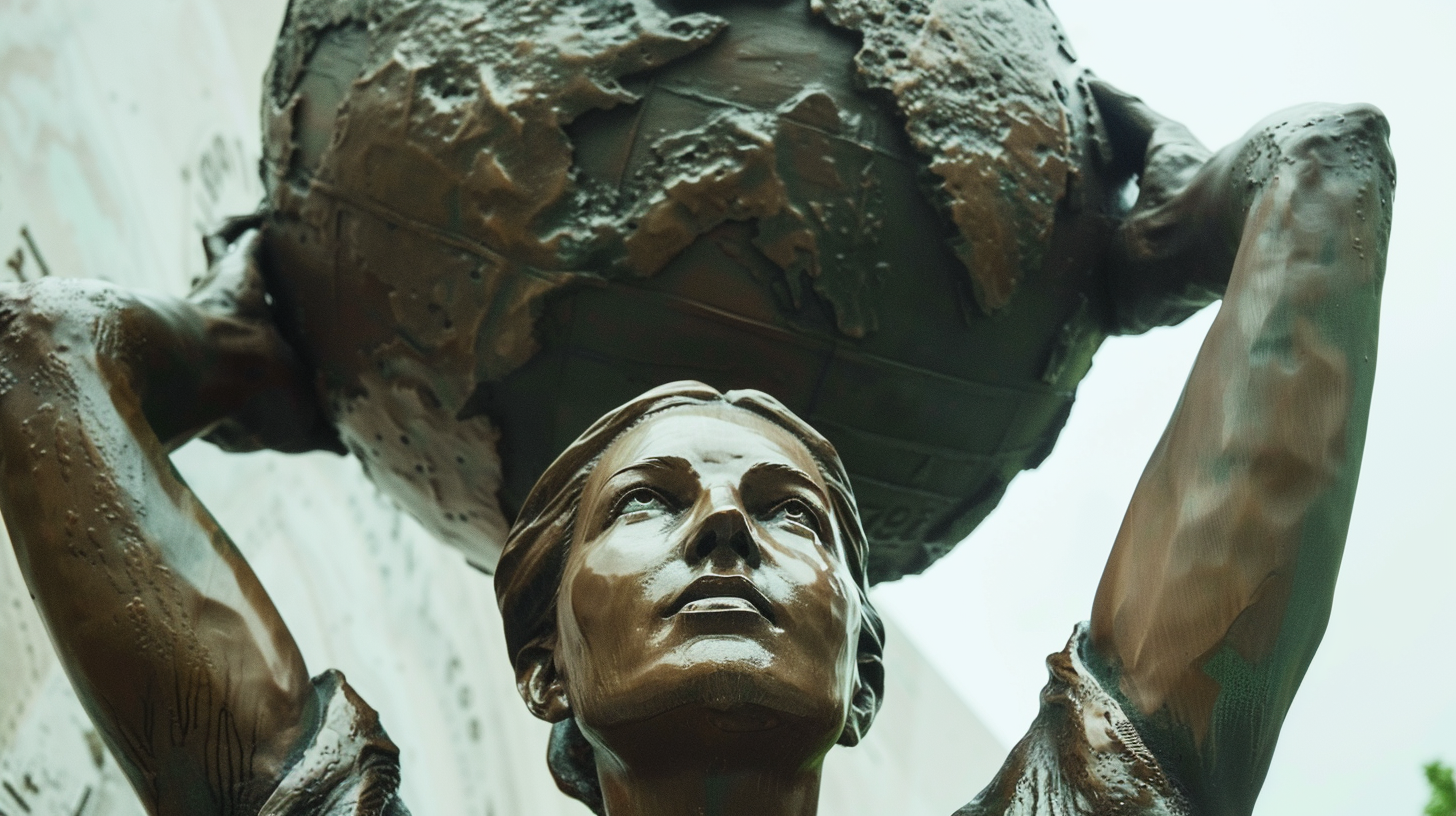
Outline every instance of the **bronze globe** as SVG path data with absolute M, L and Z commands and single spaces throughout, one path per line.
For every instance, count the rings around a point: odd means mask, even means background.
M 1115 281 L 1102 264 L 1147 144 L 1108 127 L 1052 13 L 1040 0 L 981 2 L 541 0 L 519 3 L 294 0 L 280 37 L 265 91 L 264 274 L 291 339 L 311 360 L 330 419 L 375 480 L 437 534 L 491 570 L 508 521 L 543 468 L 597 416 L 657 383 L 693 378 L 720 388 L 769 391 L 831 438 L 847 464 L 872 543 L 872 580 L 920 571 L 969 533 L 998 501 L 1010 479 L 1048 454 L 1102 338 L 1179 319 L 1218 293 Z

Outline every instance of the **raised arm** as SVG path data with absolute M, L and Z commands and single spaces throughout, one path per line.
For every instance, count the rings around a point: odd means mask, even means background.
M 1115 274 L 1153 278 L 1182 264 L 1203 271 L 1183 278 L 1217 277 L 1219 264 L 1233 259 L 1225 300 L 1195 363 L 1181 400 L 1136 489 L 1095 599 L 1091 634 L 1093 670 L 1115 691 L 1160 763 L 1184 789 L 1199 816 L 1248 815 L 1268 767 L 1280 726 L 1326 626 L 1356 486 L 1374 377 L 1377 325 L 1394 181 L 1386 121 L 1373 107 L 1310 106 L 1281 113 L 1200 167 L 1190 166 L 1184 189 L 1140 204 L 1124 228 Z M 1158 120 L 1137 101 L 1101 87 L 1102 108 L 1120 110 L 1121 127 L 1158 128 Z
M 166 450 L 225 421 L 285 447 L 299 447 L 319 426 L 301 367 L 263 315 L 265 310 L 245 237 L 238 250 L 216 267 L 220 272 L 193 301 L 144 297 L 98 283 L 52 280 L 0 292 L 0 504 L 20 566 L 73 686 L 150 813 L 165 816 L 255 813 L 278 782 L 299 743 L 311 733 L 318 715 L 302 656 L 247 563 L 170 466 Z

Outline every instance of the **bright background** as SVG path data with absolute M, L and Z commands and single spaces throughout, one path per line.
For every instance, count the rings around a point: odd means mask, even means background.
M 1086 66 L 1189 127 L 1210 146 L 1219 147 L 1280 108 L 1309 101 L 1372 102 L 1391 119 L 1399 177 L 1382 323 L 1379 371 L 1359 493 L 1330 627 L 1288 718 L 1256 815 L 1420 814 L 1427 795 L 1421 764 L 1439 756 L 1456 761 L 1456 550 L 1448 514 L 1456 491 L 1452 325 L 1456 267 L 1450 247 L 1456 168 L 1451 156 L 1456 127 L 1448 57 L 1456 31 L 1456 4 L 1448 0 L 1216 0 L 1051 0 Z M 925 575 L 878 589 L 878 597 L 1004 743 L 1018 739 L 1035 713 L 1044 655 L 1062 646 L 1073 622 L 1088 617 L 1098 576 L 1143 463 L 1163 428 L 1211 315 L 1210 308 L 1179 327 L 1107 342 L 1098 355 L 1057 449 L 1041 468 L 1016 480 L 999 508 L 977 532 Z

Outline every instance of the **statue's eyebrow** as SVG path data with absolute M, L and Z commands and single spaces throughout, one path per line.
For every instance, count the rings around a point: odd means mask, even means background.
M 654 456 L 640 460 L 620 469 L 612 474 L 612 478 L 636 471 L 645 471 L 676 475 L 686 474 L 696 481 L 700 481 L 698 473 L 685 458 L 673 456 Z
M 776 462 L 763 462 L 754 465 L 745 473 L 743 479 L 744 483 L 770 475 L 787 477 L 792 481 L 812 491 L 821 502 L 828 503 L 828 498 L 825 494 L 824 490 L 814 478 L 799 468 L 788 464 Z

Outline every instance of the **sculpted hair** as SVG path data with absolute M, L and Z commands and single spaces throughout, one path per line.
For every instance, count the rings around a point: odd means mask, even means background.
M 776 399 L 754 389 L 722 392 L 696 381 L 680 381 L 652 389 L 597 420 L 548 467 L 530 492 L 509 535 L 495 575 L 495 589 L 504 624 L 507 647 L 514 667 L 529 646 L 553 641 L 556 632 L 557 597 L 571 543 L 580 499 L 591 471 L 610 446 L 627 431 L 650 416 L 677 408 L 727 404 L 767 419 L 799 439 L 817 463 L 829 491 L 837 534 L 860 596 L 862 613 L 857 648 L 858 682 L 839 744 L 856 745 L 870 727 L 883 694 L 884 671 L 882 661 L 884 628 L 868 597 L 868 545 L 846 470 L 831 443 Z M 572 718 L 554 724 L 547 759 L 557 786 L 601 815 L 603 807 L 592 748 Z

